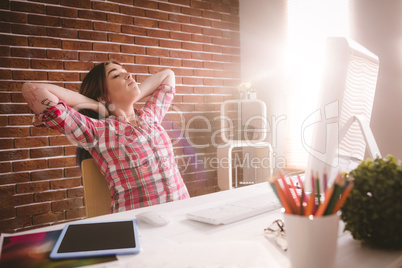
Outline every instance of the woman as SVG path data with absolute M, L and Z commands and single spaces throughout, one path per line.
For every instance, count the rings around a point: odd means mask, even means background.
M 122 211 L 188 198 L 189 194 L 177 167 L 174 157 L 172 145 L 166 132 L 160 124 L 173 99 L 175 91 L 175 79 L 173 71 L 165 70 L 153 75 L 138 85 L 132 76 L 118 62 L 105 62 L 94 67 L 87 75 L 82 83 L 80 94 L 52 84 L 25 83 L 22 88 L 22 93 L 28 104 L 45 126 L 59 130 L 76 143 L 90 153 L 108 182 L 112 199 L 111 212 Z M 89 109 L 107 118 L 96 119 L 90 118 L 79 113 L 74 109 Z M 135 109 L 134 105 L 138 100 L 151 95 L 142 109 Z

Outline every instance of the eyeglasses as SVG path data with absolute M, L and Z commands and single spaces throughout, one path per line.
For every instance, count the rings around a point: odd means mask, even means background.
M 287 242 L 285 232 L 284 224 L 282 220 L 278 219 L 273 222 L 268 228 L 264 229 L 264 233 L 266 238 L 275 240 L 277 244 L 282 250 L 287 251 Z

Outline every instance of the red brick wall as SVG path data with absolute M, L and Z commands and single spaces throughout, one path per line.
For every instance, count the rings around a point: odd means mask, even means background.
M 25 1 L 1 0 L 0 5 L 0 209 L 0 232 L 18 231 L 78 219 L 85 218 L 85 207 L 80 169 L 75 165 L 75 147 L 63 136 L 52 130 L 32 127 L 31 122 L 33 115 L 21 95 L 21 84 L 26 81 L 46 81 L 77 91 L 84 76 L 95 63 L 112 59 L 120 61 L 140 82 L 153 73 L 165 68 L 173 68 L 177 78 L 177 93 L 172 109 L 165 118 L 164 125 L 173 140 L 178 163 L 191 197 L 217 191 L 216 168 L 200 164 L 203 157 L 216 157 L 216 148 L 210 144 L 212 131 L 217 129 L 218 121 L 213 119 L 219 115 L 220 104 L 226 99 L 233 98 L 234 86 L 238 84 L 239 70 L 239 29 L 238 0 L 206 0 L 202 1 L 184 0 L 155 1 L 135 0 L 92 1 L 88 0 L 49 0 Z M 205 132 L 208 122 L 200 119 L 189 121 L 196 116 L 204 116 L 211 125 L 211 132 Z M 191 131 L 180 137 L 180 132 L 186 129 Z

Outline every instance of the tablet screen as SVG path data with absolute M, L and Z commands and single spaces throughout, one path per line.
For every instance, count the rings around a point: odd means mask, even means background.
M 126 248 L 135 247 L 134 232 L 132 223 L 127 221 L 128 222 L 118 222 L 96 223 L 81 225 L 70 225 L 67 230 L 64 238 L 57 252 L 59 253 L 70 252 L 83 251 L 100 250 L 120 248 Z
M 72 223 L 66 225 L 63 230 L 52 251 L 50 257 L 54 259 L 76 257 L 85 257 L 105 255 L 130 254 L 139 252 L 138 235 L 137 233 L 136 220 L 121 220 L 119 221 Z

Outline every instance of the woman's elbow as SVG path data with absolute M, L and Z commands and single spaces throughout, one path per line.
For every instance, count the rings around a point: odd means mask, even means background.
M 29 82 L 23 84 L 21 90 L 23 98 L 25 99 L 28 104 L 28 105 L 34 112 L 38 114 L 38 113 L 42 112 L 42 107 L 38 107 L 38 104 L 40 104 L 40 102 L 38 98 L 38 92 L 37 92 L 39 89 L 38 84 Z
M 174 86 L 175 84 L 175 74 L 173 70 L 169 69 L 165 69 L 164 71 L 166 72 L 166 76 L 163 82 L 163 83 L 168 84 Z
M 174 78 L 175 74 L 174 71 L 171 69 L 165 69 L 165 71 L 166 71 L 168 76 L 173 76 Z
M 24 82 L 26 83 L 23 83 L 22 88 L 21 87 L 22 94 L 24 97 L 25 98 L 30 95 L 31 95 L 33 91 L 34 91 L 36 87 L 35 83 L 28 82 Z
M 170 76 L 174 78 L 175 75 L 172 69 L 166 69 L 168 76 Z

